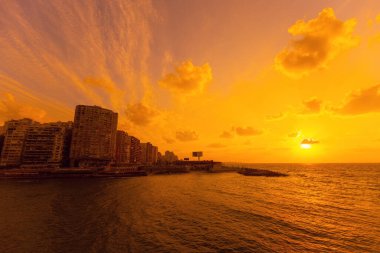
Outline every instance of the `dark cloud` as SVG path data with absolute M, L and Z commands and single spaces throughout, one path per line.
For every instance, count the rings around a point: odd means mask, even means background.
M 182 94 L 194 94 L 203 92 L 205 87 L 212 79 L 212 74 L 211 67 L 207 63 L 201 66 L 195 66 L 190 60 L 184 62 L 177 66 L 174 73 L 170 73 L 166 75 L 159 81 L 160 85 L 169 89 L 173 91 L 178 92 Z
M 261 130 L 250 127 L 236 127 L 235 130 L 236 134 L 240 136 L 248 136 L 261 135 L 263 132 Z
M 345 21 L 341 21 L 337 19 L 332 8 L 327 8 L 321 11 L 317 18 L 307 21 L 299 20 L 287 30 L 294 38 L 287 47 L 276 56 L 275 61 L 275 65 L 278 70 L 289 76 L 297 78 L 307 75 L 312 71 L 316 69 L 326 67 L 327 63 L 336 57 L 341 52 L 358 44 L 358 40 L 352 35 L 353 30 L 356 25 L 356 21 L 352 19 Z
M 160 113 L 155 109 L 143 104 L 144 103 L 135 103 L 137 104 L 132 104 L 127 107 L 126 111 L 126 115 L 129 120 L 136 125 L 144 126 L 149 124 L 152 120 L 155 117 Z
M 189 141 L 194 141 L 198 139 L 198 134 L 194 131 L 177 131 L 176 134 L 176 138 L 180 141 L 186 142 Z
M 320 142 L 316 140 L 310 139 L 305 139 L 300 143 L 303 144 L 319 144 Z
M 356 115 L 375 112 L 380 112 L 380 85 L 377 85 L 366 89 L 362 89 L 356 92 L 351 93 L 344 104 L 342 106 L 333 109 L 336 113 L 344 115 Z

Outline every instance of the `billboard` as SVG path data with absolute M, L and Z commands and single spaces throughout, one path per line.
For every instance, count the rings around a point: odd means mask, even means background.
M 198 157 L 198 158 L 203 156 L 203 152 L 201 151 L 194 151 L 196 152 L 192 152 L 192 156 L 194 157 Z

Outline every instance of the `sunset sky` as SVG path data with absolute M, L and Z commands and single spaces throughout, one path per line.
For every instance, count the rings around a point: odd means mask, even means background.
M 119 128 L 145 141 L 158 145 L 159 151 L 172 150 L 182 158 L 198 150 L 204 152 L 204 159 L 237 162 L 380 162 L 380 0 L 339 0 L 333 1 L 313 0 L 155 0 L 149 1 L 107 0 L 0 0 L 0 125 L 7 120 L 28 117 L 41 122 L 72 120 L 76 104 L 98 105 L 119 112 Z

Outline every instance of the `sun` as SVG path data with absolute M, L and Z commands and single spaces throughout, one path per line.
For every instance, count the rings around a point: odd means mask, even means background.
M 299 145 L 301 146 L 300 147 L 303 149 L 311 149 L 312 145 L 311 144 L 303 143 Z

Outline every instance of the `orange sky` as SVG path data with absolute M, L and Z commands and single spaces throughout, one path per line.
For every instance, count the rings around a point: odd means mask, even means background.
M 206 159 L 243 162 L 380 162 L 380 42 L 380 1 L 368 1 L 241 0 L 235 1 L 205 0 L 106 1 L 2 0 L 0 11 L 0 124 L 7 120 L 28 117 L 41 121 L 72 120 L 75 104 L 101 105 L 119 113 L 119 128 L 142 139 L 158 145 L 160 151 L 173 150 L 181 157 L 189 156 L 191 151 L 202 150 Z M 311 149 L 301 149 L 301 142 L 310 143 Z

